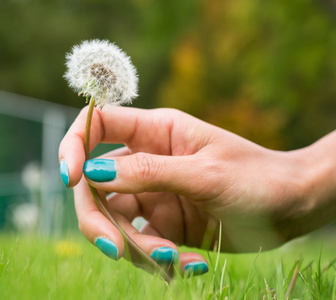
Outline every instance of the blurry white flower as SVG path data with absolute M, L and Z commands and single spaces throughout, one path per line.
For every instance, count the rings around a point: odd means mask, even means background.
M 12 220 L 16 228 L 20 231 L 26 231 L 26 232 L 34 230 L 37 227 L 39 219 L 40 213 L 38 206 L 32 203 L 25 203 L 17 205 L 14 209 L 12 216 Z
M 75 91 L 84 96 L 93 98 L 98 106 L 102 107 L 106 104 L 124 104 L 131 103 L 132 99 L 137 97 L 137 89 L 138 79 L 136 70 L 128 56 L 120 49 L 115 45 L 105 40 L 92 40 L 90 41 L 84 41 L 79 45 L 73 47 L 72 52 L 67 54 L 66 61 L 67 70 L 64 76 L 68 83 Z
M 28 163 L 24 168 L 21 174 L 22 179 L 23 183 L 28 189 L 33 190 L 39 189 L 41 186 L 42 177 L 43 177 L 41 168 L 39 164 L 37 162 L 33 161 L 33 162 Z

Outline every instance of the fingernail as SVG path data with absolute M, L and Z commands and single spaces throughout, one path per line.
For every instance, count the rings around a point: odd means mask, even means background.
M 68 188 L 69 180 L 69 171 L 66 163 L 65 160 L 62 160 L 60 164 L 60 173 L 63 184 Z
M 158 248 L 152 252 L 151 257 L 153 259 L 158 263 L 161 264 L 165 264 L 167 265 L 172 264 L 176 264 L 178 261 L 178 253 L 175 249 L 168 247 L 160 247 L 162 248 Z
M 118 249 L 116 245 L 110 240 L 109 239 L 104 237 L 99 237 L 95 242 L 95 246 L 102 252 L 107 256 L 112 259 L 117 261 L 118 259 Z
M 87 161 L 86 161 L 84 165 L 84 172 L 85 174 L 90 180 L 98 182 L 105 182 L 114 180 L 116 177 L 115 163 L 114 160 L 102 159 L 92 159 Z
M 189 263 L 185 266 L 184 273 L 185 274 L 188 276 L 194 276 L 201 275 L 208 272 L 208 265 L 203 261 L 197 261 Z

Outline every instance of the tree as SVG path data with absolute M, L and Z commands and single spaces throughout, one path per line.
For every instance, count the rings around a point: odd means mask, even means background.
M 268 1 L 230 0 L 226 1 L 206 0 L 199 2 L 200 16 L 195 26 L 181 38 L 171 55 L 170 71 L 159 93 L 160 105 L 177 107 L 218 125 L 226 128 L 269 147 L 289 149 L 305 146 L 335 128 L 334 116 L 336 108 L 335 96 L 336 62 L 334 54 L 336 38 L 335 20 L 317 2 L 300 0 L 294 1 L 284 0 Z

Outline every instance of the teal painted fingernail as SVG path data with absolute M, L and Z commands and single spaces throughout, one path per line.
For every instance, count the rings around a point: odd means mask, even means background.
M 190 263 L 185 266 L 184 273 L 185 274 L 188 276 L 194 276 L 201 275 L 208 272 L 208 266 L 205 262 L 201 261 L 196 261 Z
M 63 184 L 67 187 L 68 187 L 69 181 L 69 171 L 66 163 L 65 160 L 62 160 L 60 164 L 60 173 Z
M 153 259 L 158 263 L 161 264 L 176 264 L 178 261 L 178 253 L 176 250 L 169 247 L 160 247 L 162 248 L 158 248 L 152 252 L 151 257 Z
M 86 161 L 84 165 L 84 173 L 90 180 L 98 182 L 105 182 L 114 180 L 116 177 L 115 163 L 114 160 L 102 159 L 93 159 Z
M 95 246 L 108 257 L 117 261 L 118 259 L 118 249 L 116 245 L 110 240 L 109 239 L 104 237 L 99 237 L 95 242 Z

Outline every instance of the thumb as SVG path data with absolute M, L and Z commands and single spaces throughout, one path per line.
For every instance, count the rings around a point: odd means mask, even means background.
M 198 191 L 201 183 L 199 174 L 195 174 L 195 155 L 183 156 L 166 156 L 143 153 L 138 153 L 130 155 L 117 157 L 113 159 L 96 159 L 88 160 L 84 165 L 84 173 L 90 184 L 98 189 L 109 192 L 128 193 L 132 194 L 146 192 L 167 191 L 187 195 L 193 194 Z M 199 166 L 197 166 L 198 172 L 199 170 Z

